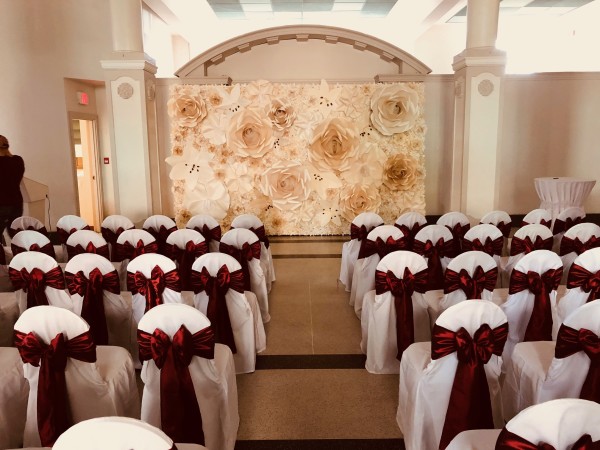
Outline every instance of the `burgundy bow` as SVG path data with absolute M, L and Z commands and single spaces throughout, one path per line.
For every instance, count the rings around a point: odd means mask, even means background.
M 42 234 L 47 237 L 48 237 L 48 232 L 44 225 L 43 227 L 37 228 L 31 225 L 30 225 L 26 227 L 17 228 L 13 228 L 9 227 L 7 231 L 10 237 L 13 238 L 18 232 L 27 230 L 36 231 Z
M 463 327 L 454 332 L 435 324 L 432 331 L 432 360 L 436 360 L 453 353 L 457 353 L 458 363 L 448 405 L 439 448 L 443 450 L 457 434 L 463 431 L 474 429 L 490 429 L 494 428 L 490 396 L 484 366 L 490 359 L 492 355 L 501 356 L 508 334 L 508 322 L 492 330 L 488 324 L 481 325 L 472 338 Z
M 412 296 L 414 292 L 425 293 L 427 284 L 427 269 L 414 274 L 406 267 L 402 278 L 397 278 L 395 274 L 389 270 L 385 272 L 377 270 L 375 274 L 375 284 L 376 294 L 380 295 L 386 292 L 391 292 L 394 297 L 394 302 L 396 314 L 396 339 L 398 351 L 396 358 L 400 360 L 403 353 L 410 344 L 414 343 L 414 328 Z
M 87 278 L 82 270 L 76 273 L 65 272 L 65 278 L 68 289 L 71 295 L 79 294 L 83 299 L 81 316 L 90 326 L 90 330 L 96 344 L 101 345 L 108 345 L 108 333 L 105 314 L 103 296 L 103 290 L 116 294 L 120 293 L 119 277 L 116 271 L 109 272 L 104 275 L 98 268 L 94 268 L 89 274 Z
M 552 250 L 553 240 L 553 236 L 546 239 L 544 239 L 540 235 L 536 236 L 534 242 L 528 235 L 523 239 L 517 237 L 513 237 L 512 239 L 510 251 L 510 256 L 514 256 L 522 253 L 527 254 L 531 252 L 531 251 L 543 249 L 548 250 Z
M 590 359 L 591 363 L 585 380 L 582 387 L 579 398 L 600 403 L 600 338 L 593 332 L 584 328 L 577 330 L 562 324 L 558 333 L 555 351 L 555 357 L 561 359 L 576 353 L 582 350 Z
M 15 344 L 24 363 L 28 363 L 36 367 L 40 367 L 37 391 L 37 417 L 38 427 L 41 443 L 44 447 L 51 447 L 60 435 L 71 426 L 69 402 L 66 388 L 65 371 L 68 357 L 89 363 L 96 362 L 96 347 L 89 330 L 68 341 L 61 332 L 48 345 L 42 342 L 33 332 L 25 333 L 15 330 L 14 332 Z
M 223 265 L 219 269 L 215 277 L 211 276 L 206 267 L 202 267 L 202 272 L 192 271 L 192 286 L 195 294 L 205 291 L 208 296 L 207 315 L 214 329 L 216 342 L 224 344 L 230 347 L 233 354 L 237 352 L 231 324 L 229 312 L 226 300 L 226 294 L 230 288 L 243 294 L 244 290 L 244 282 L 242 269 L 230 272 L 227 266 Z
M 177 230 L 176 225 L 170 228 L 166 228 L 164 225 L 160 225 L 159 229 L 157 231 L 153 226 L 145 229 L 155 238 L 158 247 L 157 252 L 163 255 L 168 256 L 166 252 L 166 241 L 169 235 L 173 232 Z
M 207 244 L 211 241 L 215 241 L 219 242 L 221 238 L 222 234 L 221 229 L 218 225 L 212 229 L 208 227 L 205 223 L 202 227 L 195 227 L 194 230 L 198 231 L 204 238 Z
M 36 243 L 30 245 L 28 249 L 19 246 L 11 242 L 11 248 L 13 256 L 26 251 L 35 251 L 40 252 L 52 257 L 54 259 L 56 259 L 54 248 L 51 242 L 49 242 L 42 246 Z
M 139 347 L 139 355 L 141 361 L 153 360 L 160 371 L 160 381 L 161 429 L 174 441 L 204 445 L 204 436 L 202 424 L 202 419 L 189 368 L 191 361 L 194 356 L 213 360 L 215 343 L 213 329 L 209 326 L 193 334 L 182 324 L 171 340 L 165 332 L 157 328 L 152 334 L 139 330 L 137 336 Z
M 600 237 L 595 236 L 591 236 L 587 241 L 581 242 L 578 237 L 572 239 L 564 235 L 561 240 L 560 247 L 560 256 L 563 256 L 569 253 L 574 252 L 579 255 L 590 249 L 600 247 Z
M 200 256 L 208 253 L 208 247 L 206 242 L 203 241 L 196 244 L 191 240 L 185 243 L 185 248 L 181 248 L 174 244 L 165 244 L 165 255 L 178 263 L 178 269 L 182 284 L 182 290 L 188 291 L 192 290 L 191 283 L 191 276 L 192 266 L 196 259 Z
M 463 251 L 462 247 L 461 247 L 464 236 L 470 228 L 470 224 L 464 224 L 458 223 L 453 226 L 445 225 L 451 231 L 453 238 L 454 254 L 455 256 L 459 254 Z
M 575 225 L 581 223 L 583 219 L 582 217 L 577 217 L 573 218 L 569 217 L 564 220 L 560 219 L 556 219 L 554 223 L 553 229 L 553 233 L 556 235 L 560 233 L 564 233 L 565 232 Z
M 483 243 L 477 238 L 470 240 L 463 238 L 463 251 L 472 251 L 472 250 L 484 252 L 493 257 L 494 256 L 501 255 L 502 253 L 504 243 L 504 239 L 502 236 L 493 240 L 489 237 L 486 237 Z
M 249 228 L 250 231 L 254 232 L 261 242 L 264 243 L 266 249 L 267 248 L 268 249 L 270 245 L 269 239 L 266 235 L 265 226 L 261 226 L 257 228 L 256 229 L 252 227 Z
M 132 260 L 138 256 L 142 254 L 151 253 L 158 253 L 158 245 L 156 241 L 151 242 L 147 244 L 144 243 L 143 240 L 139 239 L 134 247 L 128 240 L 124 243 L 116 243 L 113 250 L 114 256 L 114 261 L 119 262 L 127 259 Z
M 368 238 L 362 241 L 361 249 L 359 251 L 358 259 L 366 258 L 373 255 L 378 254 L 380 259 L 393 251 L 402 250 L 406 250 L 408 243 L 405 237 L 403 236 L 397 239 L 391 236 L 388 236 L 385 241 L 381 237 L 377 237 L 374 241 Z
M 75 232 L 81 230 L 90 230 L 90 226 L 86 225 L 84 227 L 80 228 L 72 228 L 69 230 L 64 229 L 59 227 L 57 227 L 57 231 L 58 237 L 60 244 L 65 245 L 69 237 Z
M 251 244 L 246 242 L 243 244 L 241 250 L 231 245 L 221 242 L 219 248 L 221 252 L 229 255 L 235 258 L 241 265 L 244 278 L 244 288 L 247 292 L 251 290 L 249 263 L 252 259 L 260 260 L 261 249 L 260 245 L 260 241 L 257 241 Z
M 415 239 L 413 250 L 427 259 L 427 262 L 429 270 L 428 290 L 438 289 L 442 289 L 444 285 L 443 269 L 442 267 L 441 258 L 446 257 L 455 257 L 455 250 L 453 242 L 453 238 L 445 242 L 443 238 L 439 238 L 435 245 L 430 239 L 424 242 Z
M 496 284 L 498 273 L 497 266 L 486 272 L 481 266 L 477 266 L 474 271 L 472 277 L 464 268 L 457 272 L 449 268 L 445 270 L 444 293 L 447 294 L 460 289 L 465 293 L 467 299 L 481 299 L 483 290 L 493 291 Z
M 533 222 L 548 227 L 546 228 L 551 228 L 551 220 L 546 220 L 542 219 L 538 222 Z M 523 227 L 530 224 L 530 223 L 524 220 L 521 223 L 521 227 Z
M 74 246 L 66 244 L 68 259 L 71 260 L 74 256 L 85 253 L 98 254 L 108 259 L 109 257 L 109 253 L 108 244 L 103 245 L 96 247 L 92 242 L 88 242 L 84 248 L 82 244 L 77 244 Z
M 589 302 L 593 300 L 600 299 L 600 271 L 593 273 L 583 267 L 573 263 L 568 274 L 567 287 L 570 289 L 579 287 L 584 293 L 590 293 L 586 302 Z
M 528 290 L 535 296 L 533 309 L 525 332 L 524 341 L 552 341 L 552 317 L 550 299 L 550 295 L 551 291 L 556 290 L 560 282 L 562 275 L 562 268 L 550 269 L 542 274 L 530 270 L 526 274 L 517 270 L 512 270 L 509 288 L 509 295 Z
M 116 244 L 118 238 L 122 232 L 126 230 L 122 227 L 118 227 L 116 231 L 114 231 L 111 229 L 105 227 L 101 227 L 101 233 L 104 239 L 110 244 Z M 134 228 L 130 228 L 128 229 L 132 229 Z
M 367 228 L 363 223 L 360 227 L 354 224 L 351 224 L 350 231 L 350 238 L 355 239 L 361 243 L 359 250 L 359 254 L 364 251 L 363 249 L 365 244 L 368 233 L 373 230 L 376 226 L 369 227 Z M 382 225 L 384 224 L 379 224 Z
M 496 442 L 495 450 L 558 450 L 552 445 L 541 442 L 537 444 L 534 444 L 519 436 L 503 428 Z M 578 439 L 572 446 L 566 446 L 572 450 L 600 450 L 600 441 L 592 441 L 591 435 L 585 434 Z
M 63 273 L 61 268 L 58 266 L 44 273 L 40 268 L 33 268 L 30 273 L 24 268 L 19 270 L 9 267 L 9 277 L 15 290 L 21 289 L 27 293 L 27 308 L 40 305 L 49 305 L 45 290 L 47 286 L 56 289 L 65 289 L 65 282 Z
M 512 227 L 512 221 L 508 221 L 506 224 L 504 221 L 501 221 L 494 225 L 502 232 L 502 233 L 505 238 L 509 238 Z
M 412 228 L 405 224 L 401 224 L 395 223 L 394 226 L 404 233 L 404 235 L 407 242 L 407 249 L 412 251 L 414 243 L 414 238 L 418 232 L 423 228 L 424 224 L 415 223 Z
M 141 272 L 137 271 L 135 274 L 130 272 L 127 273 L 127 287 L 134 295 L 139 293 L 145 297 L 146 301 L 145 312 L 158 305 L 163 303 L 162 295 L 165 289 L 167 288 L 177 292 L 181 292 L 179 275 L 176 268 L 166 273 L 157 265 L 152 269 L 150 278 L 148 278 Z

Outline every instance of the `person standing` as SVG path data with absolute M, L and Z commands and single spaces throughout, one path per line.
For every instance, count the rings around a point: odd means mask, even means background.
M 24 174 L 25 169 L 23 160 L 19 155 L 14 155 L 10 152 L 8 139 L 0 134 L 0 240 L 4 240 L 3 235 L 5 229 L 10 226 L 14 219 L 21 216 L 23 212 L 23 199 L 20 188 L 20 184 Z

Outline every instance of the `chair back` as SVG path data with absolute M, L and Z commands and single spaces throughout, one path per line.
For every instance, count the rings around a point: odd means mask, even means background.
M 446 226 L 451 231 L 455 248 L 455 254 L 462 252 L 462 240 L 465 234 L 470 228 L 470 220 L 463 212 L 454 211 L 443 214 L 438 220 L 436 224 Z
M 436 224 L 434 225 L 427 225 L 418 232 L 414 240 L 414 251 L 424 257 L 427 261 L 429 269 L 429 281 L 428 290 L 439 289 L 443 289 L 443 273 L 451 259 L 456 255 L 456 249 L 453 236 L 449 229 L 443 225 Z
M 147 218 L 144 222 L 142 228 L 150 233 L 155 238 L 158 245 L 158 253 L 162 254 L 166 256 L 166 249 L 165 247 L 168 236 L 177 229 L 177 226 L 173 219 L 163 215 L 154 215 Z
M 480 224 L 474 226 L 464 234 L 462 247 L 464 251 L 477 250 L 482 251 L 493 257 L 499 264 L 502 253 L 504 244 L 504 237 L 501 230 L 497 226 L 490 224 Z
M 130 229 L 122 232 L 119 236 L 116 243 L 113 248 L 113 261 L 130 261 L 143 254 L 152 253 L 158 253 L 158 244 L 153 236 L 148 232 L 144 230 L 134 229 Z
M 46 228 L 43 223 L 39 220 L 33 217 L 27 216 L 20 216 L 22 217 L 15 218 L 10 225 L 7 230 L 8 234 L 12 238 L 20 231 L 26 230 L 30 230 L 37 231 L 48 237 L 48 233 Z
M 37 231 L 31 230 L 18 231 L 12 238 L 11 243 L 11 248 L 13 256 L 26 251 L 34 251 L 43 253 L 55 259 L 56 259 L 56 256 L 54 248 L 51 242 L 47 236 Z
M 552 229 L 554 235 L 558 235 L 567 231 L 572 227 L 582 222 L 586 215 L 583 208 L 577 207 L 569 207 L 559 213 L 555 220 L 553 224 Z
M 480 221 L 480 224 L 490 224 L 495 226 L 499 228 L 505 238 L 509 238 L 512 226 L 512 220 L 510 216 L 507 212 L 499 210 L 495 210 L 488 213 L 483 216 Z
M 186 228 L 173 231 L 167 238 L 165 246 L 165 255 L 176 262 L 182 283 L 182 290 L 188 291 L 192 290 L 190 283 L 192 266 L 197 258 L 208 253 L 208 247 L 204 238 L 198 231 Z
M 521 223 L 521 227 L 532 224 L 539 224 L 551 229 L 552 217 L 550 211 L 543 209 L 534 209 L 526 214 L 523 219 Z
M 100 255 L 108 259 L 109 257 L 109 249 L 108 244 L 104 238 L 99 234 L 91 230 L 83 230 L 83 229 L 74 232 L 70 235 L 65 243 L 69 260 L 75 256 L 84 253 L 92 253 Z
M 408 249 L 412 251 L 413 241 L 415 236 L 420 229 L 427 225 L 427 221 L 424 215 L 417 212 L 411 211 L 400 215 L 396 220 L 394 225 L 400 229 L 407 236 L 409 243 Z
M 89 230 L 90 226 L 86 223 L 84 219 L 79 216 L 73 215 L 65 215 L 60 218 L 57 222 L 57 231 L 60 243 L 64 245 L 71 234 L 72 235 L 75 231 L 82 230 Z
M 195 230 L 202 234 L 206 241 L 210 252 L 219 252 L 219 244 L 222 235 L 222 231 L 218 221 L 210 215 L 200 214 L 201 215 L 196 215 L 191 218 L 186 225 L 186 228 Z

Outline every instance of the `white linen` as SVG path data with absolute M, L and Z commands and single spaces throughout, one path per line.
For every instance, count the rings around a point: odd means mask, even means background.
M 592 238 L 600 239 L 600 226 L 593 223 L 586 223 L 588 222 L 575 225 L 565 232 L 563 236 L 573 240 L 577 239 L 584 244 Z M 561 284 L 566 284 L 568 277 L 568 273 L 573 262 L 579 255 L 575 252 L 570 252 L 561 256 L 563 262 L 564 272 Z M 560 245 L 559 250 L 560 252 Z
M 459 433 L 448 445 L 445 450 L 494 450 L 495 448 L 496 442 L 501 430 L 497 429 L 492 430 L 470 430 Z
M 197 228 L 201 230 L 205 224 L 209 229 L 213 229 L 220 226 L 219 222 L 210 215 L 196 215 L 191 218 L 186 225 L 186 228 L 191 229 Z M 208 245 L 210 252 L 219 252 L 219 241 L 211 240 Z
M 596 182 L 595 180 L 589 180 L 566 177 L 543 177 L 534 179 L 535 189 L 541 201 L 540 208 L 545 209 L 550 211 L 553 219 L 557 217 L 560 212 L 569 207 L 575 206 L 582 207 L 587 197 L 593 188 Z
M 530 238 L 533 243 L 539 237 L 544 240 L 545 240 L 553 237 L 552 233 L 548 227 L 535 223 L 533 224 L 525 225 L 517 230 L 514 235 L 513 238 L 525 239 L 526 237 Z M 512 271 L 517 263 L 521 260 L 525 254 L 523 253 L 519 253 L 508 257 L 506 264 L 502 268 L 502 287 L 508 287 L 510 283 L 510 278 Z

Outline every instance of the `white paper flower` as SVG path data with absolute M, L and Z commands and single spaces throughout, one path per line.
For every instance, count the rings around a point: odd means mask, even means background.
M 330 171 L 322 171 L 308 165 L 308 169 L 310 173 L 310 181 L 309 185 L 311 190 L 317 193 L 321 199 L 327 199 L 331 197 L 331 191 L 338 189 L 342 186 L 342 182 L 336 175 L 336 174 Z
M 240 163 L 235 163 L 226 167 L 225 171 L 226 173 L 226 182 L 227 186 L 231 192 L 236 192 L 243 195 L 253 190 L 253 177 L 249 174 L 247 165 Z
M 254 105 L 263 106 L 270 104 L 271 100 L 271 93 L 273 88 L 272 84 L 268 81 L 264 80 L 257 80 L 247 85 L 245 92 L 246 96 Z
M 341 176 L 346 183 L 351 185 L 356 184 L 379 185 L 382 181 L 384 166 L 386 159 L 385 153 L 376 145 L 369 143 L 362 143 L 358 153 L 359 155 L 347 171 L 343 172 Z
M 264 173 L 261 183 L 261 189 L 263 194 L 271 198 L 274 206 L 281 210 L 295 210 L 307 199 L 310 194 L 309 184 L 310 178 L 308 170 L 299 162 L 281 161 L 271 167 Z
M 332 201 L 320 201 L 316 206 L 316 214 L 314 217 L 314 224 L 320 227 L 324 227 L 332 223 L 338 226 L 342 225 L 341 224 L 341 217 L 339 205 L 337 200 Z
M 226 187 L 222 182 L 212 180 L 205 183 L 197 183 L 194 189 L 186 193 L 185 203 L 192 215 L 203 214 L 208 214 L 218 220 L 222 220 L 227 214 L 230 203 L 230 197 Z
M 193 190 L 199 181 L 208 181 L 214 178 L 214 172 L 209 163 L 215 156 L 207 151 L 197 151 L 193 149 L 190 150 L 188 145 L 184 151 L 183 156 L 171 156 L 166 158 L 165 161 L 172 166 L 169 176 L 172 180 L 185 180 L 187 190 Z
M 343 217 L 350 222 L 359 214 L 363 212 L 377 212 L 378 209 L 381 203 L 381 198 L 376 186 L 359 185 L 349 186 L 344 187 L 340 193 L 340 197 L 339 208 Z
M 268 116 L 272 123 L 274 128 L 279 131 L 282 131 L 292 126 L 296 118 L 296 114 L 292 105 L 285 99 L 273 99 L 268 114 Z
M 414 125 L 419 112 L 419 97 L 417 92 L 405 85 L 392 84 L 384 86 L 377 90 L 373 95 L 371 99 L 371 121 L 374 127 L 384 135 L 390 136 L 396 133 L 401 133 L 411 129 Z
M 184 90 L 184 92 L 177 94 L 170 98 L 167 104 L 168 114 L 179 127 L 187 127 L 192 128 L 199 124 L 207 115 L 207 110 L 204 100 L 199 96 L 191 94 L 188 90 Z
M 316 107 L 326 118 L 330 113 L 330 111 L 335 110 L 338 106 L 338 98 L 342 91 L 342 87 L 331 88 L 325 80 L 322 80 L 320 85 L 318 89 L 314 94 L 316 97 Z
M 309 146 L 309 160 L 318 168 L 325 171 L 332 170 L 340 172 L 349 169 L 350 165 L 353 164 L 357 155 L 358 143 L 358 134 L 354 123 L 348 119 L 338 118 L 334 118 L 322 122 L 315 128 L 312 141 Z
M 227 141 L 230 148 L 240 156 L 245 157 L 259 158 L 272 149 L 273 143 L 273 132 L 270 120 L 260 110 L 249 108 L 240 111 L 232 116 L 227 133 Z
M 213 145 L 220 145 L 226 143 L 226 129 L 228 120 L 224 115 L 216 114 L 209 114 L 207 118 L 204 120 L 201 128 L 203 136 L 210 141 Z

